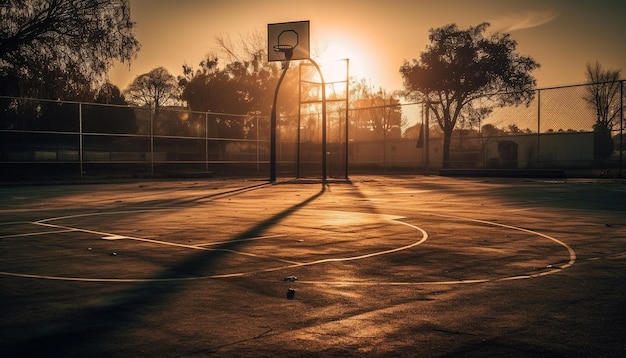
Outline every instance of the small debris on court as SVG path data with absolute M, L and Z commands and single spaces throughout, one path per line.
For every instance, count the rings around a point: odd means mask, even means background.
M 295 276 L 288 276 L 283 279 L 283 281 L 288 282 L 293 282 L 297 280 L 298 278 Z

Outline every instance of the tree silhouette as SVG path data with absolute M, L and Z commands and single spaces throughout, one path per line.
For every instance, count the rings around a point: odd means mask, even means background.
M 590 84 L 587 88 L 587 93 L 584 99 L 596 111 L 596 125 L 611 130 L 619 116 L 621 110 L 620 93 L 620 70 L 604 70 L 600 63 L 596 62 L 593 66 L 589 62 L 586 66 L 586 77 Z
M 194 111 L 206 111 L 216 113 L 228 113 L 247 116 L 269 116 L 271 108 L 274 90 L 280 74 L 277 64 L 267 62 L 266 41 L 257 32 L 234 40 L 229 37 L 216 37 L 217 53 L 207 54 L 196 69 L 188 65 L 183 65 L 183 76 L 178 77 L 181 90 L 181 99 L 187 102 L 190 109 Z M 211 128 L 223 137 L 244 138 L 248 135 L 257 134 L 256 125 L 263 126 L 263 122 L 234 117 L 218 116 L 215 125 Z M 279 100 L 279 111 L 283 114 L 297 114 L 297 71 L 290 71 L 281 88 Z M 259 128 L 259 133 L 269 133 L 269 128 Z
M 0 76 L 3 80 L 2 93 L 20 96 L 45 96 L 56 100 L 62 95 L 67 96 L 80 94 L 80 91 L 99 81 L 107 72 L 115 60 L 129 62 L 139 50 L 139 44 L 134 35 L 134 25 L 130 17 L 130 8 L 128 0 L 57 0 L 53 1 L 31 0 L 4 0 L 0 6 L 1 19 L 0 24 Z M 40 93 L 40 87 L 45 87 L 48 92 L 52 89 L 59 89 L 59 93 Z
M 377 90 L 366 84 L 365 80 L 360 80 L 362 81 L 353 83 L 353 89 L 351 95 L 351 125 L 350 132 L 353 139 L 363 140 L 400 138 L 402 134 L 402 127 L 406 124 L 406 120 L 402 116 L 402 111 L 399 100 L 395 94 L 389 93 L 381 88 Z
M 148 106 L 155 109 L 156 112 L 165 105 L 174 104 L 178 97 L 178 84 L 174 76 L 169 73 L 164 67 L 157 67 L 149 72 L 137 76 L 125 90 L 124 95 L 129 102 L 139 106 Z
M 589 62 L 586 66 L 586 72 L 587 80 L 591 83 L 586 88 L 588 93 L 582 98 L 596 111 L 596 121 L 593 126 L 594 134 L 594 155 L 596 159 L 601 160 L 609 158 L 612 154 L 614 145 L 611 135 L 612 128 L 618 120 L 623 109 L 620 94 L 621 83 L 619 79 L 620 75 L 620 70 L 604 70 L 601 64 L 597 62 L 592 66 Z
M 528 105 L 534 96 L 535 79 L 529 73 L 540 66 L 531 58 L 516 54 L 516 42 L 507 34 L 496 33 L 488 37 L 484 35 L 490 24 L 483 23 L 467 29 L 460 29 L 454 24 L 430 30 L 430 43 L 421 54 L 419 60 L 405 61 L 400 69 L 407 95 L 421 102 L 430 104 L 435 117 L 444 134 L 443 153 L 443 166 L 448 168 L 450 157 L 450 138 L 465 107 L 472 106 L 472 101 L 480 97 L 491 99 L 491 103 L 502 106 L 513 104 L 517 105 L 524 102 Z

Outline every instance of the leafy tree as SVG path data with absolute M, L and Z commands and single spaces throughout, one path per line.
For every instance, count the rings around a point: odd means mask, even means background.
M 277 64 L 268 63 L 264 40 L 254 34 L 247 37 L 240 37 L 239 41 L 233 41 L 229 38 L 219 37 L 216 40 L 220 54 L 209 54 L 200 63 L 197 69 L 187 65 L 183 65 L 183 76 L 179 76 L 179 83 L 182 90 L 181 99 L 187 102 L 190 109 L 196 111 L 207 111 L 217 113 L 230 113 L 244 115 L 270 115 L 274 91 L 280 74 Z M 245 138 L 246 133 L 257 133 L 255 126 L 257 122 L 240 118 L 219 117 L 214 129 L 218 131 L 220 136 L 233 136 Z M 296 113 L 297 91 L 295 85 L 297 71 L 290 71 L 291 75 L 286 78 L 281 87 L 279 110 L 284 113 L 288 112 Z M 269 133 L 269 128 L 262 128 L 259 133 Z
M 3 84 L 0 88 L 3 94 L 22 96 L 43 96 L 54 99 L 70 97 L 74 99 L 103 77 L 115 61 L 128 62 L 134 57 L 139 49 L 139 44 L 134 35 L 134 24 L 131 20 L 128 0 L 4 0 L 0 5 L 0 72 Z
M 483 23 L 467 29 L 460 29 L 454 24 L 430 30 L 430 43 L 421 54 L 419 60 L 405 61 L 400 69 L 407 95 L 419 101 L 431 104 L 432 112 L 444 134 L 443 157 L 443 167 L 448 167 L 450 159 L 450 139 L 463 110 L 473 105 L 472 101 L 480 97 L 488 98 L 493 103 L 500 106 L 525 103 L 528 105 L 534 96 L 535 79 L 529 73 L 540 66 L 533 59 L 516 53 L 516 42 L 507 34 L 496 33 L 490 36 L 484 35 L 490 24 Z
M 597 61 L 593 66 L 589 62 L 586 66 L 586 73 L 587 79 L 590 83 L 586 88 L 588 93 L 582 98 L 596 111 L 596 121 L 593 126 L 594 134 L 594 155 L 596 159 L 601 160 L 608 159 L 612 154 L 614 147 L 613 140 L 611 136 L 611 132 L 614 126 L 618 121 L 623 108 L 621 107 L 622 103 L 620 96 L 620 70 L 604 70 L 601 64 Z

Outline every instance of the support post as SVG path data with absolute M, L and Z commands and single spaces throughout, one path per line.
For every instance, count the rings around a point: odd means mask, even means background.
M 204 135 L 205 149 L 205 170 L 208 174 L 209 170 L 209 137 L 208 116 L 208 112 L 206 112 L 205 115 L 205 131 Z
M 320 77 L 321 84 L 322 106 L 322 184 L 325 185 L 327 178 L 327 155 L 326 126 L 326 86 L 322 72 L 319 66 L 313 59 L 308 59 L 314 66 L 318 72 Z
M 83 155 L 84 149 L 83 151 L 84 139 L 83 128 L 82 107 L 82 103 L 78 103 L 79 109 L 79 163 L 80 177 L 82 180 L 84 171 L 83 166 Z
M 429 148 L 430 141 L 429 140 L 429 120 L 431 108 L 431 103 L 430 98 L 427 98 L 426 105 L 424 132 L 424 174 L 429 176 L 429 161 L 430 157 Z
M 276 152 L 277 148 L 276 141 L 277 122 L 276 113 L 277 100 L 281 84 L 289 67 L 289 60 L 286 60 L 286 63 L 283 63 L 282 73 L 277 84 L 275 91 L 271 113 L 270 122 L 270 179 L 269 177 L 270 182 L 276 182 Z
M 346 81 L 345 94 L 346 92 L 345 106 L 346 110 L 345 115 L 345 149 L 344 147 L 345 155 L 345 167 L 344 171 L 345 175 L 345 179 L 349 179 L 349 118 L 349 59 L 346 59 Z
M 621 81 L 619 88 L 619 177 L 622 178 L 622 168 L 624 164 L 624 81 Z
M 537 90 L 537 164 L 540 168 L 542 166 L 541 161 L 541 89 Z

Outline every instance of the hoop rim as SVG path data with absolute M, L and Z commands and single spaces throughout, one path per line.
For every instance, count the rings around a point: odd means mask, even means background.
M 273 50 L 276 52 L 286 52 L 295 48 L 294 46 L 286 44 L 278 44 L 273 46 Z

